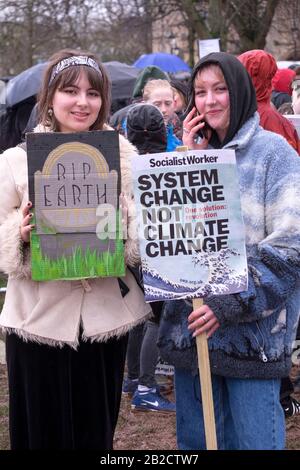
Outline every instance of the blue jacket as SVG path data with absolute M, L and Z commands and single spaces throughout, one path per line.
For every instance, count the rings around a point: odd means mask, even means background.
M 224 376 L 244 378 L 278 378 L 288 375 L 291 364 L 292 345 L 295 338 L 300 306 L 300 158 L 284 138 L 274 133 L 263 130 L 259 125 L 259 117 L 256 112 L 242 127 L 234 137 L 224 148 L 234 148 L 236 152 L 243 216 L 245 225 L 249 283 L 247 291 L 238 294 L 218 296 L 209 296 L 204 299 L 218 318 L 220 326 L 208 341 L 212 373 Z M 159 345 L 162 358 L 178 367 L 197 370 L 197 362 L 195 342 L 187 328 L 187 317 L 192 310 L 191 302 L 183 301 L 167 301 L 165 305 L 159 333 Z
M 182 141 L 176 136 L 174 132 L 174 128 L 173 124 L 169 123 L 168 122 L 167 129 L 167 150 L 165 151 L 170 152 L 176 150 L 176 146 L 177 147 L 182 145 Z

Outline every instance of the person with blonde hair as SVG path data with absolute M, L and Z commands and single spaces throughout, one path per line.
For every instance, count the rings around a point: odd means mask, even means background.
M 182 142 L 180 138 L 181 130 L 182 126 L 179 119 L 176 114 L 175 111 L 174 92 L 169 81 L 158 79 L 156 80 L 151 80 L 146 83 L 143 93 L 143 102 L 154 105 L 159 108 L 163 116 L 167 132 L 167 151 L 171 151 L 176 149 L 176 147 L 182 145 Z

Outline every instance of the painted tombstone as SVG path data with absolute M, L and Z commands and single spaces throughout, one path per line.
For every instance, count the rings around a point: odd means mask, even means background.
M 90 277 L 121 276 L 125 274 L 122 233 L 122 229 L 119 216 L 120 172 L 119 143 L 117 133 L 112 131 L 95 131 L 75 134 L 51 133 L 46 134 L 32 133 L 27 135 L 28 168 L 29 180 L 29 198 L 33 204 L 33 208 L 35 228 L 31 235 L 32 276 L 34 280 L 77 279 Z

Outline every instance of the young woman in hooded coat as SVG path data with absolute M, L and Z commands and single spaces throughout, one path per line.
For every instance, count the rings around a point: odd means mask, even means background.
M 236 294 L 205 297 L 203 306 L 193 311 L 190 302 L 182 301 L 166 302 L 160 327 L 159 344 L 161 357 L 175 366 L 177 440 L 179 449 L 206 449 L 195 341 L 194 337 L 203 333 L 207 334 L 210 357 L 218 445 L 218 449 L 283 449 L 285 444 L 285 422 L 284 413 L 279 401 L 280 379 L 290 373 L 292 346 L 295 337 L 299 314 L 300 282 L 300 162 L 297 154 L 283 137 L 263 129 L 259 126 L 255 92 L 250 76 L 238 59 L 228 53 L 211 53 L 199 61 L 192 72 L 189 113 L 184 121 L 183 143 L 192 149 L 210 148 L 235 149 L 245 230 L 248 267 L 248 290 Z M 198 138 L 201 131 L 206 134 L 203 139 Z

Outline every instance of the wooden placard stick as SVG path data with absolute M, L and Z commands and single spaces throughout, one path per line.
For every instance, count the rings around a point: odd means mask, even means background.
M 207 451 L 208 450 L 217 450 L 217 443 L 213 400 L 211 376 L 208 346 L 206 333 L 204 332 L 196 337 L 196 341 L 198 361 L 199 375 L 200 382 L 202 403 Z M 203 305 L 203 298 L 193 299 L 193 311 Z
M 213 400 L 211 376 L 208 346 L 206 333 L 202 333 L 196 337 L 196 341 L 198 361 L 199 375 L 201 391 L 202 404 L 203 412 L 206 443 L 207 450 L 217 450 L 217 442 Z M 202 297 L 197 299 L 193 299 L 193 311 L 203 305 L 203 301 Z M 176 148 L 177 151 L 187 151 L 189 147 L 181 146 Z

